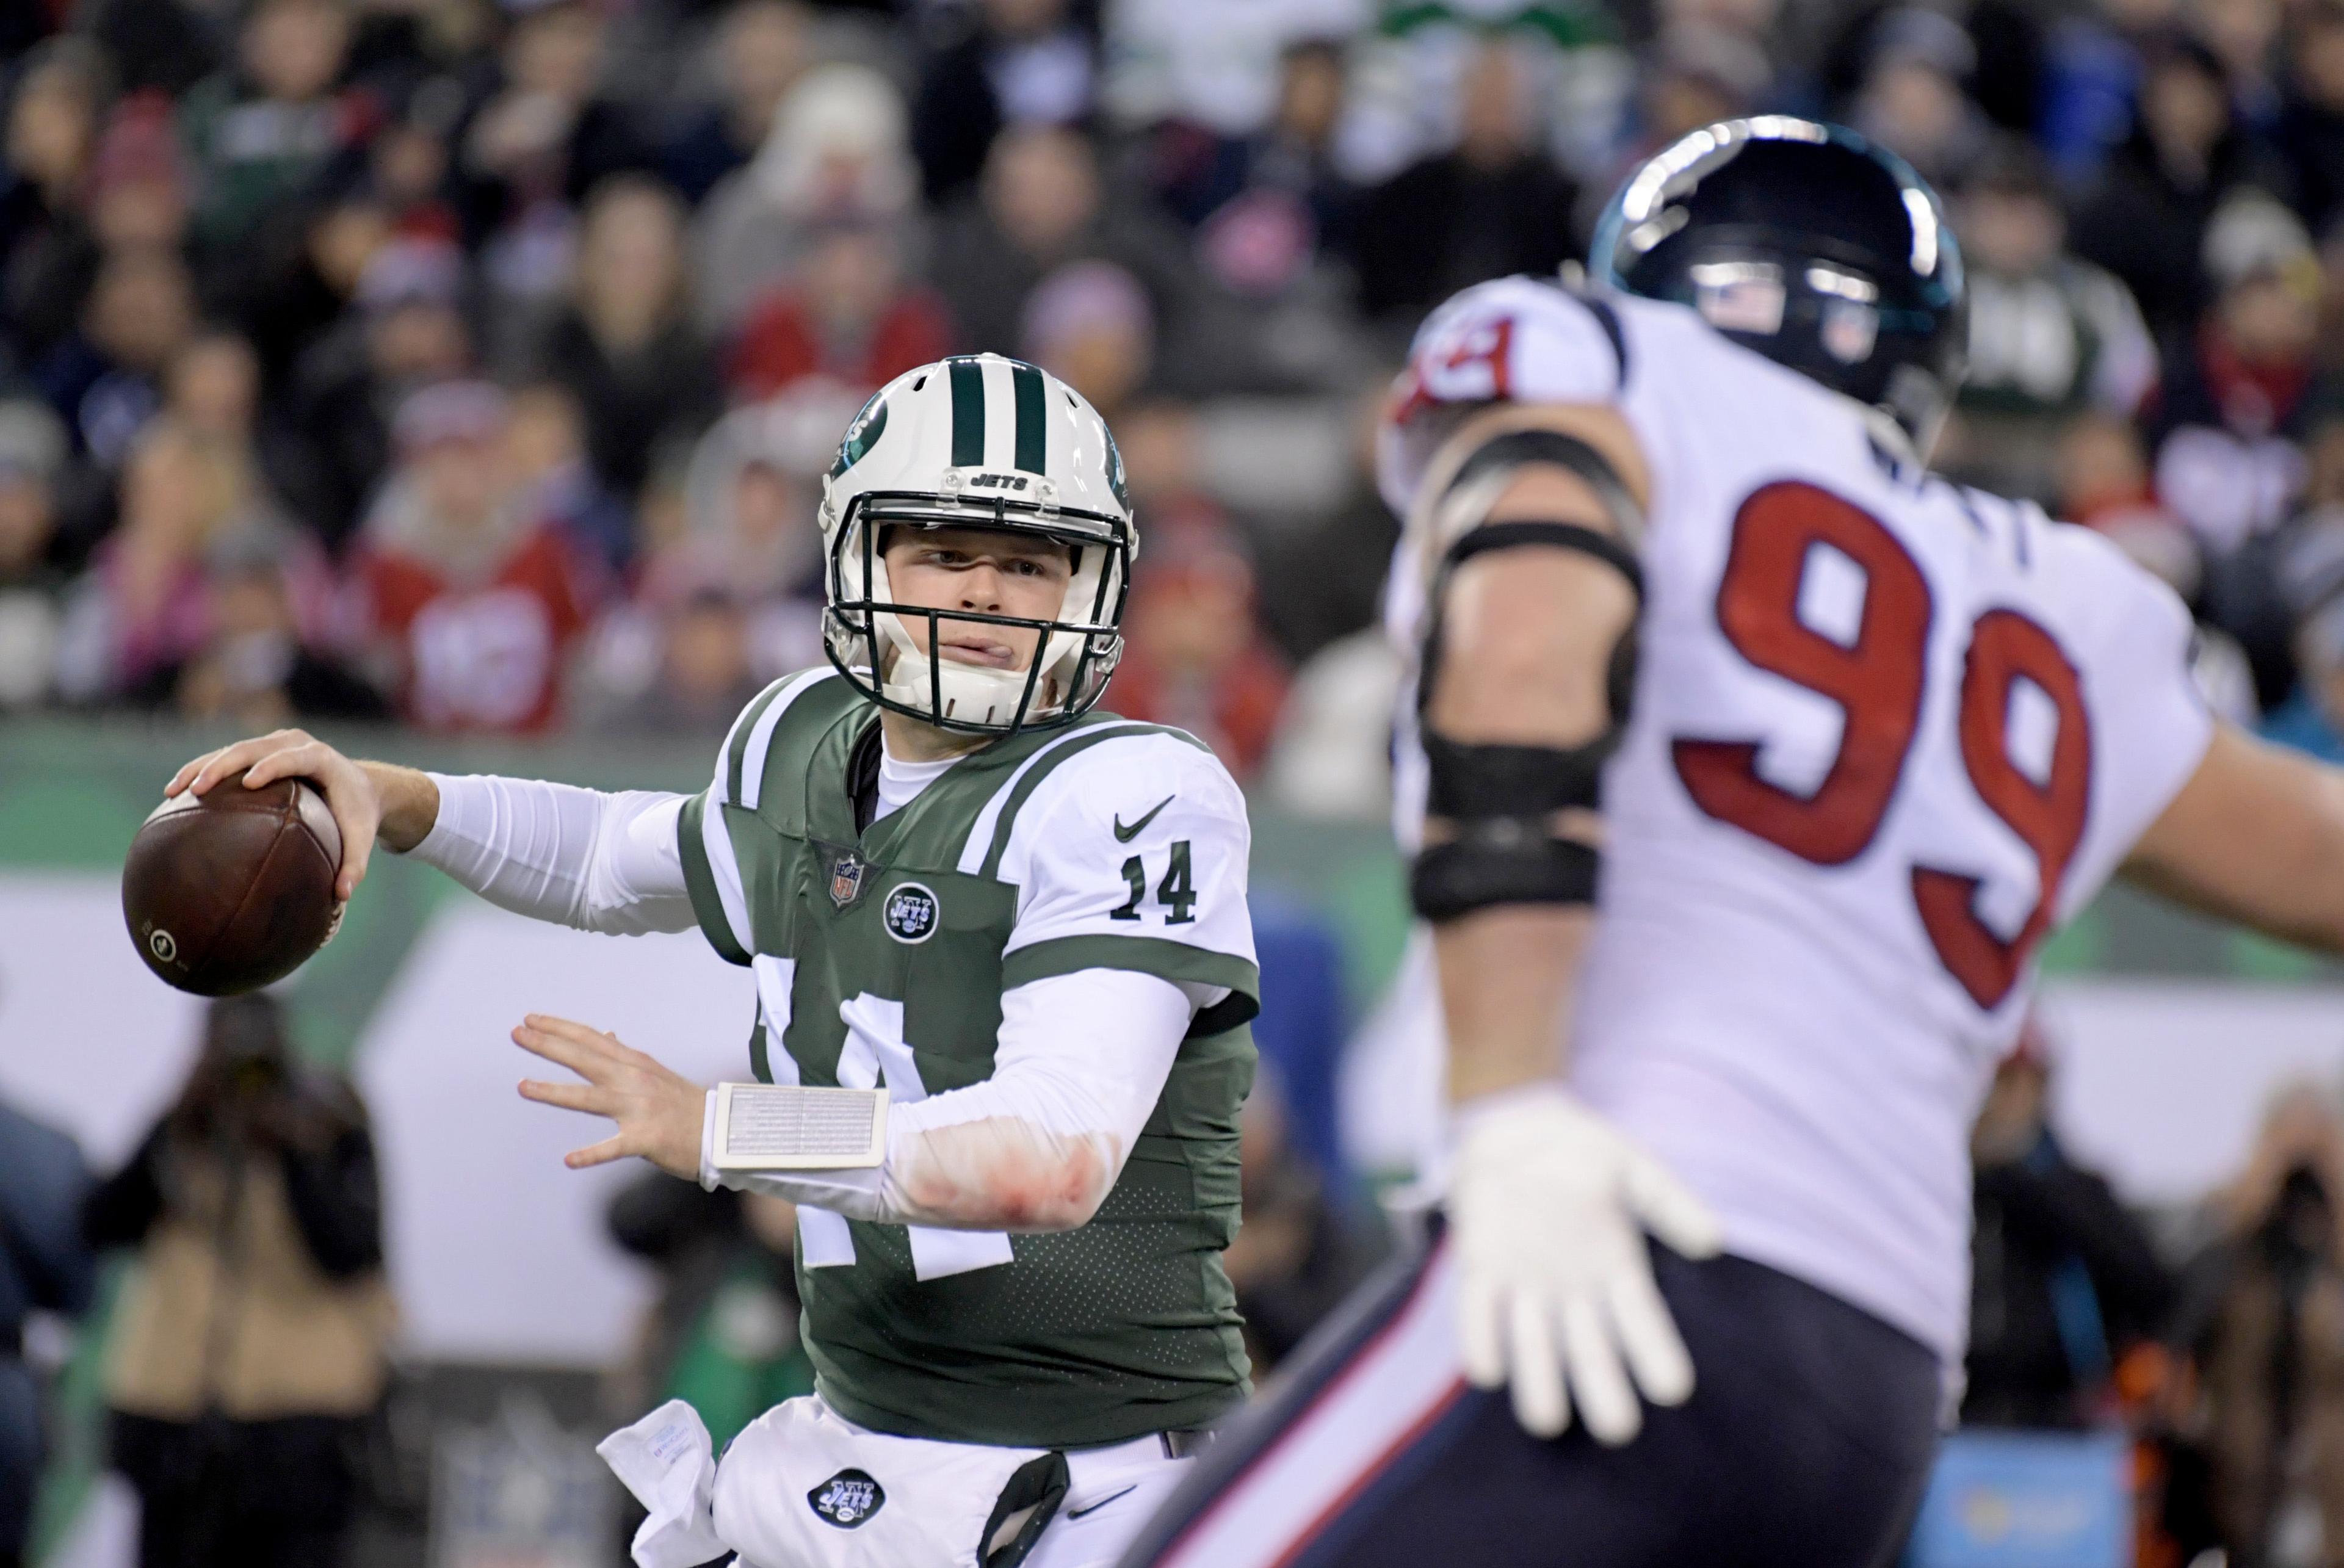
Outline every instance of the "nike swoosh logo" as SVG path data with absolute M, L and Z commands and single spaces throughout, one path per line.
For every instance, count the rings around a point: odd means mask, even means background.
M 1079 1519 L 1118 1500 L 1137 1489 L 1136 1483 L 1085 1508 L 1068 1511 L 1065 1516 L 1068 1520 Z
M 1130 843 L 1167 805 L 1177 796 L 1175 793 L 1127 827 L 1122 823 L 1118 812 L 1113 819 L 1113 834 L 1118 843 Z

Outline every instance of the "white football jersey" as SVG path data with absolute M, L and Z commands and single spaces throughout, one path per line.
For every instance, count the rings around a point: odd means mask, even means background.
M 2040 938 L 2089 900 L 2197 766 L 2212 730 L 2187 672 L 2191 620 L 2170 591 L 2091 532 L 1895 465 L 1878 451 L 1867 410 L 1717 335 L 1690 309 L 1511 278 L 1468 289 L 1427 320 L 1383 442 L 1387 497 L 1406 516 L 1443 422 L 1428 410 L 1494 399 L 1614 406 L 1635 431 L 1653 475 L 1633 713 L 1602 784 L 1607 838 L 1597 921 L 1572 1020 L 1574 1087 L 1687 1179 L 1723 1218 L 1729 1250 L 1806 1280 L 1914 1334 L 1957 1367 L 1965 1346 L 1971 1200 L 1966 1135 L 1987 1079 L 2020 1023 Z M 1404 541 L 1390 602 L 1395 631 L 1414 647 L 1428 543 Z M 1402 768 L 1403 813 L 1421 811 L 1421 757 Z

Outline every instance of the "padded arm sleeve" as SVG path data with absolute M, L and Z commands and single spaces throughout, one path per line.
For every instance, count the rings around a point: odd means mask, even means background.
M 484 775 L 433 775 L 440 795 L 440 813 L 429 835 L 409 853 L 499 906 L 525 916 L 584 930 L 620 935 L 692 931 L 695 923 L 677 844 L 677 819 L 684 796 L 645 792 L 611 794 L 549 782 Z
M 1190 996 L 1176 983 L 1137 971 L 1099 968 L 1051 976 L 1005 992 L 994 1073 L 985 1081 L 889 1108 L 886 1158 L 877 1169 L 777 1174 L 722 1172 L 724 1184 L 834 1210 L 853 1219 L 981 1230 L 1046 1231 L 1074 1229 L 1089 1219 L 1114 1184 L 1139 1133 L 1157 1105 L 1191 1019 Z M 712 1118 L 702 1133 L 702 1182 L 720 1179 L 712 1168 Z

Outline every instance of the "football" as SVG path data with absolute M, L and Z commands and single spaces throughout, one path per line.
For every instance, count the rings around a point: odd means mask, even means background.
M 143 824 L 127 852 L 123 876 L 123 908 L 130 935 L 146 966 L 168 985 L 196 995 L 217 997 L 257 989 L 285 976 L 321 947 L 338 924 L 340 905 L 333 891 L 342 853 L 341 835 L 322 794 L 306 781 L 280 780 L 248 790 L 238 776 L 221 781 L 201 798 L 187 791 L 159 805 Z

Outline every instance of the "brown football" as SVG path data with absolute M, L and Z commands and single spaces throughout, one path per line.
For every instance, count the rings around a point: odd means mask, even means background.
M 173 987 L 214 997 L 254 990 L 285 976 L 325 945 L 339 920 L 334 886 L 341 855 L 341 836 L 321 794 L 305 781 L 278 780 L 258 789 L 245 788 L 240 774 L 217 783 L 202 798 L 185 791 L 156 808 L 138 831 L 126 855 L 123 882 L 124 910 L 130 935 L 149 968 Z

